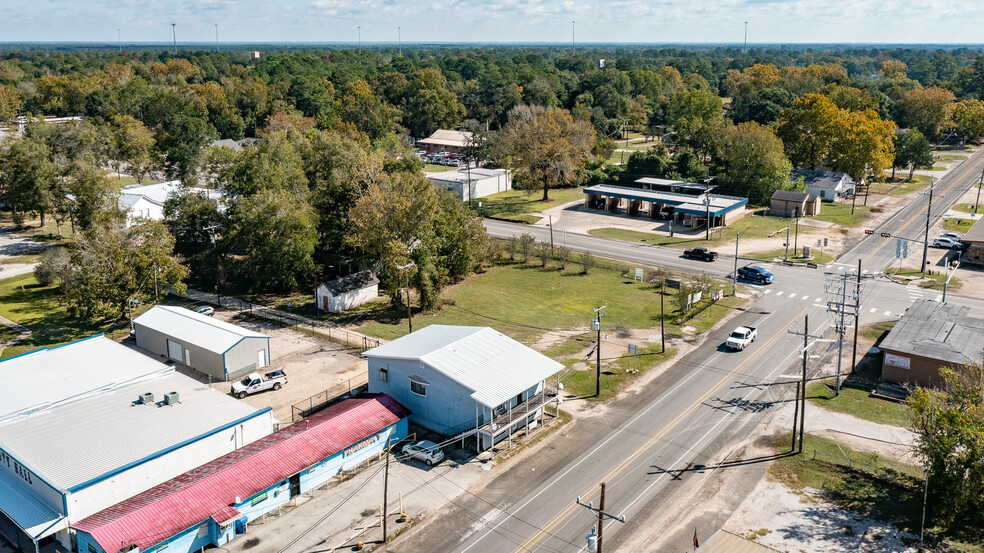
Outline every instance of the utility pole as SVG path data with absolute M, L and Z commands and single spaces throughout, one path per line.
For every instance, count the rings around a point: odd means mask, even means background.
M 941 300 L 941 303 L 946 303 L 946 299 L 948 284 L 950 280 L 955 274 L 956 269 L 958 268 L 960 263 L 959 259 L 955 259 L 950 263 L 948 263 L 946 268 L 947 272 L 946 278 L 944 282 L 943 292 Z
M 607 301 L 604 305 L 594 309 L 595 319 L 593 325 L 597 331 L 596 356 L 596 388 L 595 397 L 600 396 L 600 385 L 601 363 L 601 327 L 600 323 L 601 317 L 601 311 L 607 307 Z
M 926 278 L 926 268 L 928 260 L 928 240 L 931 218 L 931 212 L 935 182 L 935 177 L 931 177 L 932 181 L 929 191 L 929 198 L 927 206 L 927 215 L 925 227 L 924 244 L 924 249 L 922 263 L 922 278 Z
M 216 47 L 216 52 L 219 52 L 219 44 L 218 25 L 216 24 L 213 26 L 215 27 Z
M 770 238 L 779 233 L 785 231 L 786 233 L 786 240 L 784 246 L 785 246 L 784 261 L 788 261 L 788 247 L 790 227 L 788 225 L 785 227 L 772 232 L 768 236 Z M 794 250 L 794 256 L 795 254 L 795 248 Z M 737 252 L 736 255 L 737 258 Z
M 809 334 L 809 330 L 808 315 L 804 317 L 804 330 L 801 332 L 790 330 L 787 332 L 790 334 L 803 336 L 802 372 L 800 381 L 797 386 L 797 407 L 796 412 L 799 418 L 799 439 L 798 452 L 802 454 L 805 428 L 805 402 L 807 379 L 807 370 L 808 354 L 810 345 L 809 338 L 818 339 L 822 337 L 819 335 L 813 335 Z M 793 434 L 793 448 L 796 448 L 796 428 L 797 424 L 796 415 L 794 415 Z
M 861 268 L 862 261 L 859 257 L 858 262 L 857 275 L 856 292 L 854 331 L 854 335 L 852 353 L 852 374 L 856 367 L 856 361 L 859 323 L 860 303 L 860 292 L 862 271 Z
M 599 508 L 593 508 L 593 501 L 586 504 L 582 503 L 580 496 L 576 498 L 576 504 L 598 514 L 598 522 L 596 538 L 596 544 L 592 544 L 589 536 L 587 551 L 603 552 L 603 526 L 605 519 L 610 519 L 618 521 L 624 524 L 625 520 L 624 515 L 619 517 L 609 513 L 605 512 L 605 504 L 606 482 L 600 482 L 600 503 Z M 591 545 L 597 545 L 593 549 Z
M 573 20 L 571 21 L 572 27 L 572 45 L 571 54 L 573 58 L 575 55 L 575 21 Z
M 175 23 L 171 23 L 172 28 L 173 48 L 173 52 L 175 56 L 177 56 L 176 39 L 176 32 L 175 28 L 176 24 Z
M 401 27 L 398 27 L 398 55 L 402 57 L 402 42 L 401 31 Z
M 121 30 L 122 29 L 118 28 L 118 39 L 119 49 L 119 53 L 122 54 L 122 49 L 121 34 Z
M 389 437 L 387 437 L 386 450 L 386 457 L 384 475 L 384 483 L 382 511 L 382 522 L 383 544 L 388 543 L 387 525 L 388 505 L 388 478 L 390 459 L 390 452 L 391 446 Z
M 408 328 L 408 333 L 412 333 L 412 315 L 410 301 L 409 271 L 410 268 L 415 267 L 415 263 L 411 260 L 409 263 L 401 266 L 397 266 L 397 269 L 405 272 L 407 295 Z
M 832 282 L 828 282 L 825 287 L 825 292 L 828 298 L 827 302 L 827 309 L 828 315 L 832 316 L 832 325 L 838 333 L 838 348 L 836 386 L 835 394 L 839 395 L 842 379 L 842 362 L 844 337 L 847 331 L 845 318 L 850 315 L 857 317 L 860 310 L 860 297 L 861 285 L 857 283 L 857 293 L 849 296 L 847 292 L 848 281 L 855 276 L 848 273 L 833 277 Z
M 661 349 L 660 353 L 665 352 L 665 338 L 664 315 L 664 305 L 665 280 L 661 283 L 660 294 L 660 317 L 661 339 Z
M 358 51 L 361 56 L 362 51 L 361 46 L 361 26 L 357 26 L 358 40 Z
M 743 51 L 747 53 L 747 37 L 748 23 L 746 20 L 744 23 L 744 44 Z
M 734 270 L 732 276 L 733 285 L 733 289 L 732 296 L 736 295 L 737 291 L 736 281 L 737 277 L 737 267 L 739 255 L 739 242 L 741 234 L 752 228 L 758 228 L 757 225 L 752 225 L 736 233 L 736 246 L 734 264 Z M 788 241 L 788 233 L 787 235 L 787 243 Z M 661 315 L 662 317 L 662 310 Z
M 549 215 L 548 216 L 548 223 L 550 231 L 550 242 L 551 252 L 555 251 L 554 250 L 554 237 L 552 221 L 552 214 L 551 214 Z
M 794 257 L 798 256 L 797 255 L 798 247 L 798 225 L 799 215 L 798 208 L 794 208 L 793 214 L 795 221 L 794 244 Z M 787 236 L 787 245 L 788 243 L 788 234 Z
M 980 182 L 978 186 L 977 197 L 975 204 L 974 213 L 975 217 L 978 213 L 978 209 L 980 202 L 980 198 L 981 188 L 984 187 L 984 169 L 982 171 Z

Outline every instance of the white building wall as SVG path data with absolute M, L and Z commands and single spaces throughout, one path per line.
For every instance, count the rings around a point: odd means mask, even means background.
M 274 421 L 271 410 L 239 424 L 170 452 L 70 494 L 67 499 L 69 520 L 75 522 L 122 501 L 272 433 Z
M 130 209 L 127 214 L 127 218 L 126 227 L 128 228 L 142 219 L 147 220 L 164 220 L 163 206 L 157 204 L 148 200 L 142 196 Z
M 345 310 L 353 308 L 378 298 L 378 285 L 374 285 L 358 290 L 336 296 L 332 296 L 323 285 L 318 287 L 317 292 L 317 301 L 319 308 L 323 311 L 334 313 L 339 313 Z

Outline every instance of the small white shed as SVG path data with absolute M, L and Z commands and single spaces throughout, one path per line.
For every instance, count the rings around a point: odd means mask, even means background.
M 370 270 L 365 270 L 328 282 L 323 283 L 316 289 L 316 300 L 318 309 L 332 313 L 338 313 L 366 303 L 377 298 L 379 280 Z

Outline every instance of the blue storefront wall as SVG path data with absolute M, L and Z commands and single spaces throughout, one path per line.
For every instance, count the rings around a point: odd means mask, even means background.
M 349 470 L 371 458 L 375 458 L 382 452 L 387 441 L 394 443 L 408 435 L 408 423 L 405 417 L 396 423 L 344 449 L 300 472 L 301 494 L 305 493 L 324 484 L 343 471 Z M 166 539 L 143 551 L 157 553 L 192 553 L 210 545 L 221 546 L 237 537 L 236 524 L 231 524 L 227 527 L 221 527 L 211 518 Z M 236 507 L 241 513 L 239 520 L 245 517 L 247 524 L 275 510 L 290 500 L 289 480 L 283 480 L 248 498 L 244 498 Z M 104 551 L 90 535 L 83 531 L 77 531 L 78 553 L 118 553 Z M 136 549 L 130 553 L 142 553 Z

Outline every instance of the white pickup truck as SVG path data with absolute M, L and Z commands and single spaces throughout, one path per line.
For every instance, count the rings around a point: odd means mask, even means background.
M 232 395 L 239 399 L 243 399 L 250 394 L 270 389 L 279 390 L 283 385 L 287 383 L 287 376 L 285 372 L 281 370 L 277 370 L 261 375 L 258 373 L 251 373 L 241 381 L 232 384 Z
M 737 327 L 729 336 L 726 343 L 728 349 L 741 351 L 751 343 L 754 342 L 757 335 L 757 329 L 754 327 Z

